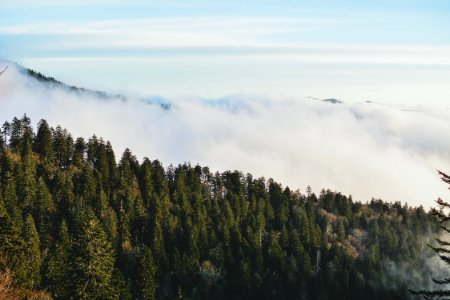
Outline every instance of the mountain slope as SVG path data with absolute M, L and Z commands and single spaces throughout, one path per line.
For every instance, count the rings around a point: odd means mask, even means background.
M 445 272 L 445 268 L 436 268 L 432 254 L 425 245 L 437 229 L 433 216 L 420 207 L 413 208 L 397 203 L 388 203 L 378 200 L 363 204 L 339 193 L 324 190 L 317 196 L 308 189 L 305 194 L 285 187 L 271 179 L 257 178 L 234 171 L 212 174 L 208 168 L 186 164 L 164 169 L 158 160 L 139 162 L 129 149 L 124 152 L 118 164 L 111 145 L 94 136 L 88 140 L 74 138 L 60 127 L 52 128 L 43 120 L 33 132 L 30 119 L 25 117 L 6 123 L 0 144 L 0 241 L 1 267 L 11 266 L 16 284 L 24 289 L 42 289 L 50 291 L 54 299 L 64 299 L 74 294 L 78 298 L 126 299 L 169 298 L 177 297 L 211 299 L 247 298 L 314 299 L 379 299 L 410 298 L 407 288 L 429 285 L 430 273 Z

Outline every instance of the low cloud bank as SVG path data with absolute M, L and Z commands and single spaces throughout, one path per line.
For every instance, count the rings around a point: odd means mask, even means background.
M 165 165 L 188 162 L 209 166 L 212 171 L 234 169 L 260 176 L 270 177 L 294 189 L 304 190 L 308 184 L 316 191 L 326 188 L 353 195 L 355 200 L 366 201 L 374 197 L 389 201 L 400 201 L 429 208 L 438 196 L 448 198 L 448 192 L 437 176 L 436 169 L 450 172 L 450 110 L 419 107 L 384 105 L 379 103 L 337 104 L 311 99 L 280 99 L 238 95 L 215 99 L 188 98 L 152 101 L 143 101 L 138 98 L 130 98 L 126 101 L 115 99 L 99 99 L 93 94 L 74 93 L 64 88 L 46 84 L 26 75 L 18 68 L 12 65 L 0 78 L 0 123 L 26 113 L 36 123 L 43 117 L 53 126 L 60 125 L 68 129 L 73 135 L 88 138 L 94 134 L 112 142 L 118 156 L 127 146 L 140 158 L 145 156 L 162 161 Z

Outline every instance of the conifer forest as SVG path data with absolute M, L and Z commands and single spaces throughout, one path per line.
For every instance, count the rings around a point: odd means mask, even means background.
M 428 288 L 435 268 L 429 263 L 435 255 L 427 245 L 440 231 L 435 215 L 421 207 L 410 207 L 399 202 L 389 203 L 374 199 L 364 202 L 354 201 L 351 196 L 329 190 L 313 193 L 309 187 L 289 188 L 272 179 L 256 178 L 238 171 L 214 172 L 203 166 L 186 164 L 164 166 L 156 159 L 138 160 L 129 149 L 119 154 L 114 152 L 111 144 L 102 138 L 94 136 L 88 139 L 74 137 L 65 129 L 42 119 L 34 129 L 30 118 L 25 115 L 5 122 L 1 129 L 0 142 L 0 287 L 0 299 L 366 299 L 415 299 L 408 289 Z

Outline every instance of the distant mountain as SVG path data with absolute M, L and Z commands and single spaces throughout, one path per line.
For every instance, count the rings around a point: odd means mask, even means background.
M 81 96 L 87 96 L 94 97 L 101 100 L 114 100 L 125 101 L 129 100 L 129 97 L 122 94 L 116 94 L 94 89 L 88 89 L 86 88 L 68 84 L 52 77 L 42 74 L 42 73 L 29 68 L 24 67 L 16 62 L 1 60 L 0 58 L 0 67 L 5 66 L 6 68 L 1 70 L 5 70 L 12 65 L 19 73 L 31 78 L 52 88 L 60 88 L 77 94 Z M 138 100 L 146 104 L 153 105 L 159 105 L 162 109 L 168 110 L 172 108 L 173 104 L 167 99 L 157 95 L 138 98 Z
M 164 97 L 157 95 L 151 95 L 153 96 L 148 96 L 144 98 L 141 98 L 140 101 L 146 104 L 153 105 L 158 105 L 162 108 L 166 110 L 167 110 L 171 109 L 173 104 L 172 104 L 170 100 Z
M 96 97 L 102 99 L 114 99 L 124 101 L 128 98 L 120 94 L 113 94 L 102 91 L 88 89 L 80 87 L 67 84 L 55 79 L 55 78 L 44 75 L 41 73 L 31 69 L 22 67 L 22 66 L 15 64 L 20 72 L 25 74 L 41 82 L 52 85 L 52 86 L 67 89 L 73 92 L 81 94 L 85 94 Z
M 333 104 L 340 104 L 345 103 L 339 100 L 334 98 L 329 98 L 323 99 L 315 97 L 310 97 L 312 96 L 308 97 L 308 99 L 319 101 L 326 102 Z
M 324 102 L 328 102 L 334 104 L 342 104 L 343 102 L 339 100 L 333 98 L 330 98 L 326 99 L 321 100 Z

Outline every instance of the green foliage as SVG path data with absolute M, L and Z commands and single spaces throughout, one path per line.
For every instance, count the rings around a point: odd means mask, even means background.
M 55 299 L 204 299 L 278 298 L 283 299 L 361 299 L 362 294 L 370 299 L 387 298 L 408 293 L 402 278 L 389 277 L 387 265 L 402 265 L 419 270 L 424 266 L 423 258 L 427 250 L 421 237 L 437 231 L 433 215 L 417 208 L 375 200 L 363 205 L 342 194 L 325 190 L 317 197 L 309 188 L 305 193 L 288 189 L 271 179 L 257 178 L 234 171 L 213 174 L 206 168 L 185 164 L 166 168 L 157 160 L 144 159 L 141 164 L 128 148 L 117 163 L 111 144 L 95 136 L 86 141 L 81 138 L 75 139 L 62 127 L 51 128 L 44 120 L 40 121 L 35 136 L 27 116 L 3 125 L 0 142 L 0 269 L 10 268 L 15 275 L 15 284 L 23 288 L 48 290 Z
M 40 286 L 41 278 L 40 270 L 41 270 L 42 261 L 40 249 L 40 241 L 38 233 L 36 229 L 34 220 L 32 216 L 28 214 L 25 219 L 25 222 L 23 230 L 24 247 L 23 256 L 23 262 L 25 262 L 21 271 L 24 272 L 16 272 L 16 276 L 18 276 L 20 281 L 24 283 L 21 285 L 29 289 L 33 289 Z
M 112 283 L 114 270 L 115 256 L 112 246 L 94 214 L 89 208 L 85 210 L 78 208 L 82 211 L 77 212 L 76 229 L 72 246 L 70 267 L 71 283 L 71 289 L 77 299 L 113 299 L 117 298 L 117 292 Z
M 39 234 L 40 234 L 41 248 L 45 249 L 50 247 L 52 241 L 53 229 L 55 225 L 55 220 L 56 208 L 52 198 L 52 196 L 43 178 L 41 176 L 38 180 L 36 190 L 35 201 L 33 207 L 33 214 Z
M 142 246 L 139 250 L 138 254 L 136 271 L 137 275 L 136 284 L 136 298 L 146 300 L 155 299 L 156 286 L 155 277 L 156 272 L 155 265 L 151 251 L 148 247 Z
M 34 151 L 38 154 L 44 159 L 51 161 L 53 160 L 52 134 L 51 130 L 48 124 L 45 120 L 41 120 L 38 124 L 38 128 L 34 144 Z
M 51 252 L 53 255 L 48 256 L 46 266 L 44 270 L 46 284 L 51 292 L 53 297 L 56 299 L 69 299 L 73 295 L 73 291 L 71 288 L 71 271 L 70 266 L 72 249 L 71 251 L 71 244 L 68 229 L 66 222 L 63 219 L 58 233 L 57 240 Z
M 6 269 L 10 268 L 14 271 L 20 268 L 20 264 L 23 262 L 20 259 L 24 246 L 24 242 L 21 233 L 20 227 L 13 221 L 8 214 L 0 196 L 0 269 Z

